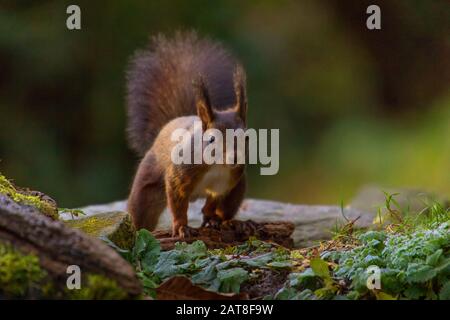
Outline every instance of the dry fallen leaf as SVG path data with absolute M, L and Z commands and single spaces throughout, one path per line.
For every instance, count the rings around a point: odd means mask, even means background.
M 156 290 L 158 300 L 243 300 L 248 299 L 248 295 L 244 293 L 237 294 L 231 293 L 219 293 L 207 290 L 199 286 L 193 284 L 187 277 L 181 276 L 175 276 L 163 282 Z

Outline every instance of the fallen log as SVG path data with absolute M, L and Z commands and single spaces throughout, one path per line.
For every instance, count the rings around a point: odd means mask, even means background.
M 243 221 L 233 220 L 219 226 L 218 228 L 208 228 L 206 227 L 192 228 L 190 237 L 182 239 L 178 237 L 172 237 L 172 232 L 169 230 L 156 230 L 151 233 L 160 241 L 162 250 L 172 250 L 177 242 L 184 242 L 191 243 L 196 240 L 200 240 L 204 242 L 208 248 L 213 249 L 237 245 L 241 244 L 252 237 L 262 240 L 276 243 L 287 248 L 293 248 L 293 240 L 291 236 L 294 230 L 294 224 L 289 222 L 265 222 L 257 223 L 251 220 Z
M 16 252 L 20 252 L 20 255 L 37 257 L 39 263 L 38 267 L 42 269 L 52 286 L 58 294 L 56 297 L 60 297 L 66 293 L 71 293 L 67 290 L 66 283 L 68 276 L 68 268 L 71 264 L 80 267 L 82 279 L 82 286 L 81 290 L 86 289 L 91 291 L 85 291 L 92 295 L 88 298 L 103 298 L 94 288 L 88 287 L 93 284 L 88 280 L 95 276 L 95 284 L 101 288 L 103 279 L 107 286 L 102 289 L 114 287 L 119 294 L 112 297 L 107 295 L 106 298 L 114 298 L 118 297 L 129 298 L 141 295 L 141 286 L 132 267 L 112 249 L 100 240 L 90 237 L 79 231 L 68 227 L 62 222 L 53 220 L 43 214 L 33 207 L 19 204 L 13 201 L 6 195 L 0 194 L 0 246 L 11 248 Z M 23 298 L 54 298 L 55 296 L 46 297 L 39 294 L 32 294 L 27 290 L 23 290 L 24 294 Z M 0 266 L 2 255 L 5 256 L 9 249 L 0 250 Z M 3 292 L 0 284 L 0 295 L 9 295 Z
M 362 211 L 351 208 L 342 208 L 339 206 L 315 205 L 301 205 L 256 199 L 245 199 L 234 219 L 243 220 L 251 220 L 257 222 L 267 222 L 286 221 L 291 222 L 295 225 L 295 229 L 292 235 L 294 242 L 294 247 L 299 248 L 312 246 L 320 241 L 329 239 L 333 236 L 331 230 L 337 225 L 347 224 L 347 220 L 353 220 L 360 217 L 355 224 L 355 228 L 370 228 L 374 226 L 373 221 L 376 215 L 371 212 Z M 117 201 L 112 203 L 88 206 L 80 209 L 87 215 L 85 217 L 95 216 L 107 212 L 127 211 L 127 201 Z M 188 213 L 189 226 L 195 227 L 199 227 L 203 220 L 202 210 L 205 199 L 201 198 L 189 204 Z M 166 209 L 160 217 L 156 230 L 170 230 L 172 223 L 172 214 Z M 73 219 L 69 214 L 63 214 L 62 219 L 69 220 Z

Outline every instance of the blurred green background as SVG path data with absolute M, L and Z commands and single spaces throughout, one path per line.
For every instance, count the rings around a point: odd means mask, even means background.
M 128 59 L 135 49 L 145 47 L 149 35 L 159 32 L 169 33 L 179 29 L 193 29 L 223 42 L 243 61 L 248 73 L 249 119 L 251 128 L 280 128 L 280 170 L 277 176 L 260 176 L 257 165 L 250 168 L 249 196 L 303 203 L 338 203 L 341 199 L 348 200 L 364 184 L 373 183 L 388 186 L 415 187 L 450 195 L 450 4 L 447 0 L 349 1 L 338 0 L 304 1 L 72 1 L 32 1 L 0 0 L 0 171 L 20 185 L 43 191 L 58 200 L 60 207 L 71 207 L 126 198 L 138 159 L 127 148 L 125 137 L 124 74 Z M 82 13 L 82 31 L 69 31 L 66 27 L 66 6 L 78 3 Z M 382 30 L 370 31 L 366 28 L 366 6 L 376 3 L 382 9 Z

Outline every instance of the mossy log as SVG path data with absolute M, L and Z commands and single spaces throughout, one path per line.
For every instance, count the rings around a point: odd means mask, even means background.
M 117 284 L 117 288 L 124 293 L 118 296 L 128 298 L 140 295 L 141 287 L 132 267 L 112 249 L 100 240 L 90 237 L 79 231 L 65 226 L 63 222 L 53 220 L 40 213 L 35 207 L 20 205 L 6 195 L 0 194 L 0 243 L 11 246 L 17 251 L 25 255 L 37 256 L 40 265 L 55 286 L 65 287 L 68 276 L 67 269 L 69 265 L 79 265 L 83 280 L 86 287 L 93 283 L 98 284 L 99 277 L 108 280 L 107 282 Z M 96 295 L 95 290 L 91 290 L 92 294 Z M 100 295 L 95 298 L 102 298 Z
M 160 241 L 162 250 L 170 250 L 174 248 L 176 242 L 182 241 L 190 243 L 196 240 L 202 240 L 210 249 L 221 248 L 238 245 L 252 237 L 262 240 L 273 242 L 288 248 L 293 248 L 293 243 L 292 234 L 294 230 L 294 224 L 289 222 L 265 222 L 259 223 L 249 220 L 245 221 L 233 220 L 221 225 L 217 228 L 209 228 L 203 227 L 191 229 L 190 237 L 183 239 L 176 237 L 171 237 L 171 230 L 156 230 L 151 233 Z
M 15 186 L 15 185 L 4 176 L 0 172 L 0 194 L 6 195 L 17 203 L 24 205 L 31 206 L 35 208 L 45 215 L 54 220 L 58 220 L 59 216 L 57 204 L 55 200 L 41 192 Z
M 114 244 L 123 249 L 130 249 L 133 247 L 135 238 L 135 229 L 132 223 L 131 218 L 128 213 L 121 211 L 116 211 L 114 212 L 107 212 L 77 219 L 69 220 L 64 221 L 66 225 L 79 230 L 93 237 L 100 238 L 106 238 L 112 241 Z

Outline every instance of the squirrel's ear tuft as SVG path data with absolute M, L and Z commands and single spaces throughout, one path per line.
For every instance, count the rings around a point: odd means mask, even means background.
M 246 123 L 247 105 L 246 82 L 246 77 L 245 72 L 242 66 L 238 64 L 235 69 L 233 77 L 234 81 L 234 87 L 236 98 L 236 111 L 239 115 L 242 120 Z
M 200 76 L 194 86 L 196 95 L 196 104 L 197 114 L 200 118 L 203 124 L 205 125 L 213 121 L 213 112 L 209 95 L 206 86 L 204 79 Z

